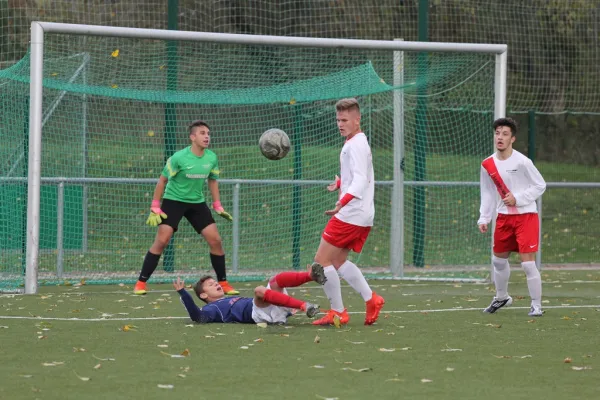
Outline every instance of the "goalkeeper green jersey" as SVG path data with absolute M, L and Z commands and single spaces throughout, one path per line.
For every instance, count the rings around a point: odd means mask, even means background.
M 204 191 L 204 186 L 207 179 L 217 179 L 219 175 L 218 161 L 215 153 L 205 148 L 204 156 L 196 156 L 191 150 L 191 145 L 173 154 L 167 161 L 162 173 L 168 180 L 163 198 L 188 203 L 200 203 L 205 202 Z

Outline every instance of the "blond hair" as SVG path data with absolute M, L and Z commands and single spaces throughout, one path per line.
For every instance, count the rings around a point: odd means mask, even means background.
M 359 112 L 360 114 L 360 107 L 358 101 L 354 98 L 346 98 L 339 100 L 336 104 L 336 112 L 351 110 L 355 110 Z

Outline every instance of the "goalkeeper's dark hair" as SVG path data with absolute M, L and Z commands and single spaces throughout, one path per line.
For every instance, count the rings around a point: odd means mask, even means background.
M 517 122 L 511 118 L 500 118 L 496 120 L 495 120 L 493 124 L 494 131 L 495 130 L 501 126 L 505 126 L 510 128 L 511 130 L 511 136 L 516 136 L 518 128 Z
M 203 290 L 203 286 L 204 282 L 210 279 L 215 279 L 211 276 L 208 275 L 201 277 L 198 282 L 196 282 L 193 286 L 194 291 L 199 299 L 206 303 L 208 302 L 200 296 L 200 295 L 205 292 Z
M 191 122 L 188 127 L 189 128 L 189 132 L 191 135 L 193 128 L 197 127 L 201 127 L 203 126 L 210 130 L 210 128 L 208 124 L 205 121 L 201 120 L 196 120 L 192 122 Z

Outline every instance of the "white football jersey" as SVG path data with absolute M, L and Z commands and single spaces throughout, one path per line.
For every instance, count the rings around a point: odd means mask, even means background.
M 371 149 L 364 133 L 360 132 L 350 139 L 346 141 L 341 151 L 340 158 L 340 178 L 341 182 L 339 194 L 339 199 L 343 198 L 345 194 L 350 193 L 355 197 L 340 210 L 335 216 L 340 220 L 347 223 L 359 226 L 373 226 L 375 210 L 374 203 L 374 174 Z
M 499 174 L 506 187 L 513 195 L 516 201 L 516 207 L 510 207 L 517 210 L 513 213 L 502 201 L 497 188 L 486 169 L 481 166 L 480 177 L 481 203 L 480 208 L 480 217 L 477 224 L 489 224 L 495 211 L 500 214 L 512 214 L 537 213 L 536 199 L 542 195 L 546 189 L 546 185 L 545 181 L 531 160 L 521 153 L 513 149 L 513 152 L 509 158 L 505 160 L 499 160 L 495 153 L 487 158 L 492 158 L 495 164 Z

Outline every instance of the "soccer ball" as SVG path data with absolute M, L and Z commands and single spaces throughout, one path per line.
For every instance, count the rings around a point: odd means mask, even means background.
M 264 132 L 259 139 L 259 147 L 262 154 L 267 158 L 271 160 L 279 160 L 285 157 L 288 153 L 290 149 L 290 141 L 288 136 L 282 129 L 272 128 Z

